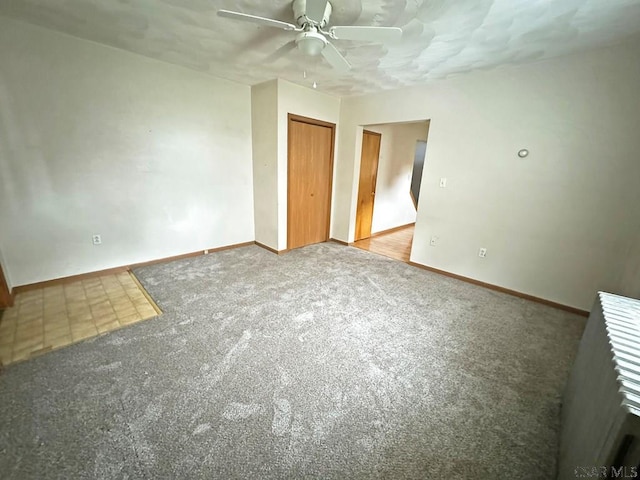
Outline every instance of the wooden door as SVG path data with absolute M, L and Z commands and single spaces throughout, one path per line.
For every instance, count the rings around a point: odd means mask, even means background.
M 360 172 L 358 194 L 355 241 L 371 237 L 371 232 L 377 175 L 381 138 L 381 134 L 364 130 L 363 135 Z
M 290 114 L 288 124 L 288 221 L 287 226 L 288 248 L 292 249 L 311 244 L 327 241 L 329 236 L 333 163 L 333 149 L 336 125 Z
M 2 268 L 0 264 L 0 309 L 4 309 L 13 305 L 13 298 L 9 291 Z

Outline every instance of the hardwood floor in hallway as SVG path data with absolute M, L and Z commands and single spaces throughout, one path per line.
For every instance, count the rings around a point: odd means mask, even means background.
M 377 234 L 367 239 L 360 240 L 354 243 L 353 246 L 368 251 L 405 262 L 409 262 L 414 232 L 414 224 L 388 233 Z

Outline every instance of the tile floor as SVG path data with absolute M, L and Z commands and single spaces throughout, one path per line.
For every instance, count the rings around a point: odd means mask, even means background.
M 143 320 L 156 316 L 161 312 L 130 272 L 122 272 L 59 285 L 52 286 L 17 294 L 14 306 L 4 311 L 0 320 L 0 361 L 5 365 L 32 357 Z

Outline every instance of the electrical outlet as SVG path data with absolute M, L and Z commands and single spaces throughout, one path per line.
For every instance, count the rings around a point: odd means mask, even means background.
M 94 245 L 99 245 L 102 243 L 101 236 L 102 235 L 97 234 L 92 236 L 92 241 Z
M 442 188 L 446 188 L 447 178 L 440 178 L 440 181 L 439 186 Z
M 434 246 L 434 248 L 437 244 L 438 238 L 437 236 L 432 236 L 430 240 L 430 246 Z
M 485 258 L 487 254 L 487 249 L 485 248 L 480 248 L 479 251 L 478 256 L 482 258 Z

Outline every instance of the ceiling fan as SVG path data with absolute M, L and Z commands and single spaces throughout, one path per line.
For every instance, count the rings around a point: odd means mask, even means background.
M 269 59 L 273 61 L 296 47 L 303 53 L 310 56 L 322 55 L 329 64 L 338 71 L 343 73 L 351 69 L 351 65 L 329 40 L 346 40 L 378 42 L 382 43 L 400 39 L 402 32 L 401 28 L 393 27 L 359 26 L 333 26 L 326 30 L 332 11 L 332 4 L 326 0 L 294 0 L 292 4 L 295 23 L 289 23 L 273 19 L 227 10 L 221 10 L 217 12 L 218 16 L 255 23 L 298 33 L 296 38 L 278 49 Z

